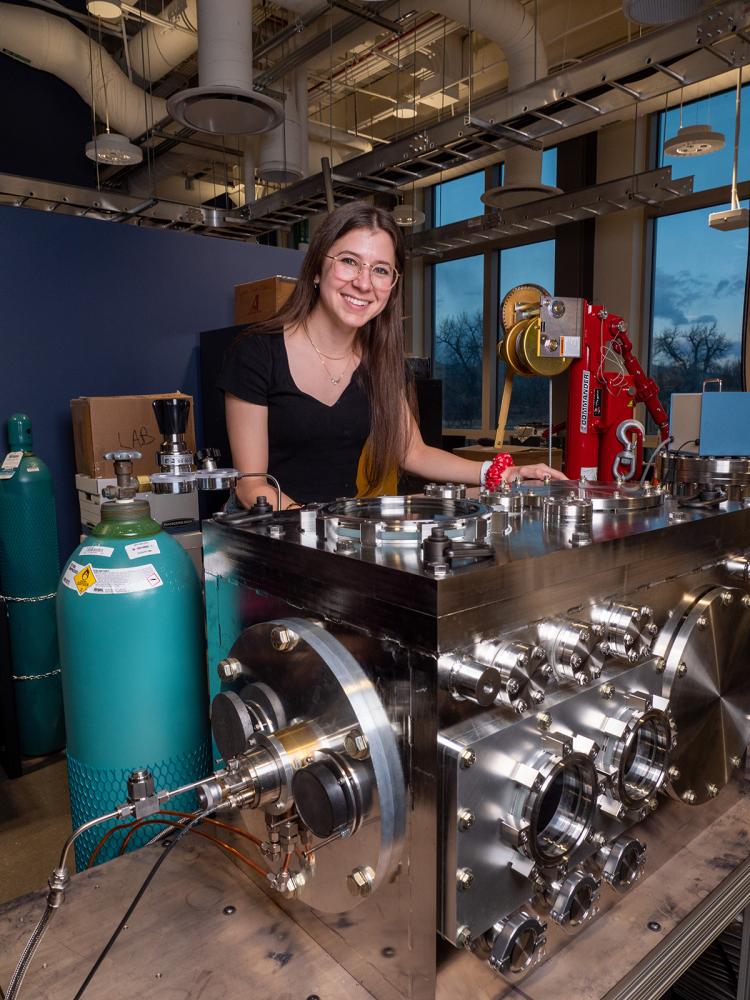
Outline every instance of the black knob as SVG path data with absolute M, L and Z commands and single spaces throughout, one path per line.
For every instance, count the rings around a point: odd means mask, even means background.
M 292 792 L 299 817 L 315 836 L 325 839 L 352 826 L 357 818 L 357 807 L 350 782 L 341 765 L 332 757 L 314 762 L 297 771 L 292 778 Z
M 247 706 L 236 692 L 227 691 L 216 695 L 211 704 L 211 727 L 215 742 L 224 760 L 229 760 L 246 751 L 255 732 L 253 718 Z
M 422 542 L 423 555 L 424 563 L 428 566 L 446 562 L 446 553 L 452 541 L 446 537 L 444 529 L 437 527 L 433 527 L 430 535 Z
M 262 495 L 257 497 L 256 501 L 250 509 L 250 513 L 256 515 L 265 515 L 273 513 L 273 509 L 265 496 Z
M 186 430 L 190 406 L 190 399 L 173 397 L 171 398 L 153 400 L 152 405 L 160 432 L 165 437 L 171 435 L 183 435 Z

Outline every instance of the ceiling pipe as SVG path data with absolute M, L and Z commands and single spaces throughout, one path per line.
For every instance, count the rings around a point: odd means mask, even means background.
M 106 50 L 67 20 L 35 8 L 0 2 L 0 47 L 4 52 L 35 68 L 55 75 L 74 89 L 85 102 L 94 108 L 97 117 L 102 121 L 108 120 L 111 129 L 131 139 L 139 136 L 167 116 L 166 102 L 159 98 L 145 96 L 142 89 L 130 81 Z
M 144 81 L 151 83 L 159 80 L 194 54 L 198 46 L 197 35 L 191 35 L 183 31 L 160 24 L 149 23 L 127 41 L 131 68 L 138 77 Z M 174 0 L 165 8 L 161 19 L 172 21 L 183 15 L 189 24 L 197 27 L 197 0 Z

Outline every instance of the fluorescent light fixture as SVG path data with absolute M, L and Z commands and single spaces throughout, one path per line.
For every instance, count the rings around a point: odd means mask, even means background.
M 117 133 L 106 132 L 99 135 L 86 144 L 85 154 L 91 161 L 120 166 L 134 164 L 142 162 L 143 156 L 142 149 L 135 145 L 126 137 Z
M 720 150 L 725 146 L 725 137 L 722 133 L 712 131 L 708 125 L 698 124 L 689 126 L 681 126 L 675 136 L 666 140 L 663 151 L 665 156 L 699 156 Z
M 415 103 L 399 100 L 394 105 L 392 109 L 393 116 L 399 119 L 412 119 L 417 117 L 418 112 Z
M 122 7 L 121 0 L 87 0 L 86 4 L 89 14 L 103 19 L 112 20 L 118 20 L 122 15 Z
M 392 215 L 397 224 L 404 227 L 412 227 L 424 224 L 426 218 L 425 213 L 409 204 L 402 204 L 393 209 Z

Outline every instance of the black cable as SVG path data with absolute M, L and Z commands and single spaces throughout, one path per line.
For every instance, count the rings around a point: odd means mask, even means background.
M 104 960 L 124 928 L 160 867 L 177 844 L 194 826 L 211 813 L 217 808 L 213 806 L 198 813 L 177 833 L 174 838 L 158 857 L 113 933 L 97 958 L 75 996 L 73 1000 L 80 1000 Z
M 688 439 L 674 452 L 668 453 L 673 456 L 673 459 L 669 473 L 670 473 L 669 484 L 673 491 L 676 486 L 677 469 L 678 459 L 682 450 L 690 444 L 699 444 L 700 438 Z

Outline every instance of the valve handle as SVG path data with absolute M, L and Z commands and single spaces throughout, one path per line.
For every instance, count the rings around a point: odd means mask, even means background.
M 142 458 L 142 453 L 137 451 L 120 450 L 107 452 L 104 455 L 105 460 L 114 461 L 130 461 Z

